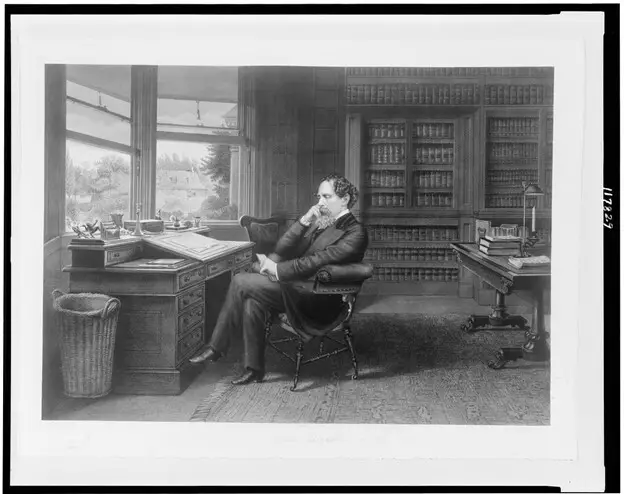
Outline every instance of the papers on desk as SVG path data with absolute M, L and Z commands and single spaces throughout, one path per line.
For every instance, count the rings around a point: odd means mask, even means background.
M 116 269 L 121 268 L 131 269 L 138 268 L 146 269 L 144 268 L 153 269 L 169 269 L 174 270 L 185 264 L 194 262 L 187 259 L 168 259 L 170 258 L 159 259 L 141 258 L 138 259 L 117 264 L 113 267 Z
M 192 232 L 178 234 L 144 238 L 145 242 L 171 253 L 188 258 L 202 261 L 206 261 L 230 250 L 230 247 L 223 242 Z
M 540 267 L 546 267 L 550 266 L 550 258 L 546 256 L 535 256 L 537 257 L 519 258 L 510 257 L 508 261 L 511 265 L 518 269 L 522 269 Z

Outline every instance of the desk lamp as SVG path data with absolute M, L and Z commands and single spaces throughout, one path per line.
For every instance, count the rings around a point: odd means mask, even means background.
M 538 185 L 522 182 L 523 194 L 523 223 L 522 246 L 521 257 L 528 257 L 525 250 L 534 246 L 538 239 L 535 229 L 535 224 L 533 220 L 530 236 L 527 237 L 526 216 L 526 209 L 527 197 L 533 197 L 542 196 L 545 194 Z

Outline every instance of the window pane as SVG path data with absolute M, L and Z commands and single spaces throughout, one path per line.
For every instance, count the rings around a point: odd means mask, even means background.
M 130 173 L 131 161 L 130 155 L 83 144 L 67 139 L 65 199 L 66 203 L 66 231 L 72 231 L 72 222 L 81 224 L 87 221 L 92 222 L 97 219 L 106 221 L 110 220 L 109 214 L 113 212 L 122 212 L 127 215 L 128 211 L 131 177 Z
M 110 111 L 124 116 L 130 118 L 131 114 L 131 107 L 130 102 L 117 98 L 102 91 L 99 92 L 85 86 L 69 81 L 67 81 L 67 95 L 96 106 L 104 106 Z
M 170 124 L 187 125 L 196 128 L 206 127 L 219 128 L 237 128 L 237 104 L 233 103 L 210 102 L 206 101 L 199 101 L 199 107 L 197 101 L 158 98 L 157 119 L 158 124 Z
M 67 113 L 67 129 L 123 144 L 130 145 L 131 141 L 131 126 L 129 121 L 111 114 L 110 112 L 130 118 L 130 103 L 106 94 L 72 82 L 67 81 L 67 96 L 84 102 L 102 109 L 92 108 L 68 98 L 66 105 Z
M 74 131 L 127 145 L 131 145 L 131 136 L 130 123 L 124 121 L 100 111 L 96 110 L 67 101 L 67 129 Z
M 199 215 L 202 219 L 221 220 L 238 219 L 236 202 L 238 181 L 239 147 L 222 144 L 209 144 L 163 141 L 158 141 L 157 149 L 156 208 L 161 210 L 161 217 L 168 222 L 172 214 L 181 219 L 191 219 Z

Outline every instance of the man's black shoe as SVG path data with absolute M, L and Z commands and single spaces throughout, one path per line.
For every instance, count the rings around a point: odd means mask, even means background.
M 247 369 L 240 377 L 232 381 L 232 385 L 242 385 L 247 384 L 253 382 L 261 382 L 264 378 L 264 372 L 257 371 L 252 369 Z
M 221 356 L 221 354 L 212 348 L 210 347 L 200 354 L 190 359 L 190 362 L 194 364 L 199 364 L 208 361 L 216 362 Z

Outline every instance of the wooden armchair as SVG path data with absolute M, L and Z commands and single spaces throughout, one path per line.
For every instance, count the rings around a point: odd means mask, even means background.
M 301 366 L 345 352 L 349 350 L 354 371 L 351 379 L 358 379 L 358 367 L 356 354 L 354 349 L 350 323 L 358 294 L 364 282 L 373 275 L 373 267 L 365 263 L 352 263 L 341 265 L 327 265 L 322 268 L 309 280 L 304 280 L 298 283 L 315 294 L 324 295 L 339 295 L 342 299 L 343 308 L 338 319 L 331 324 L 331 329 L 326 333 L 306 343 L 292 327 L 285 313 L 268 313 L 265 327 L 265 343 L 295 364 L 294 382 L 290 390 L 294 392 L 298 383 Z M 251 241 L 256 242 L 254 253 L 270 254 L 284 230 L 286 221 L 280 218 L 258 219 L 248 216 L 242 216 L 239 223 L 247 230 Z M 305 350 L 311 343 L 320 338 L 319 350 L 317 354 L 304 359 Z M 287 337 L 272 339 L 272 330 L 275 325 L 291 334 Z M 288 353 L 281 346 L 296 342 L 296 353 L 292 355 Z M 324 351 L 324 340 L 329 340 L 336 344 L 336 348 L 330 351 Z M 338 340 L 333 336 L 338 332 L 343 332 L 344 342 Z

